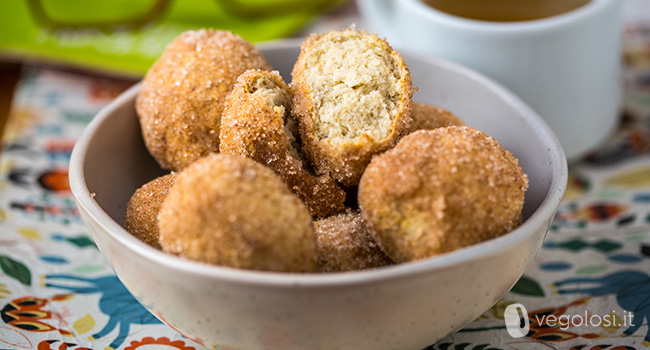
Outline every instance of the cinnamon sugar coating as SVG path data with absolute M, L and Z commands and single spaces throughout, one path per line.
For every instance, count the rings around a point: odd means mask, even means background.
M 422 103 L 412 102 L 412 112 L 411 110 L 412 123 L 409 130 L 411 132 L 419 130 L 432 130 L 440 127 L 453 126 L 461 126 L 466 125 L 461 119 L 449 111 L 440 107 Z
M 154 179 L 137 189 L 131 197 L 127 205 L 124 223 L 126 230 L 144 242 L 160 250 L 159 237 L 159 232 L 157 224 L 157 217 L 163 202 L 172 186 L 175 180 L 176 173 L 172 173 Z
M 247 69 L 271 69 L 270 65 L 258 50 L 240 37 L 228 31 L 203 30 L 184 32 L 169 44 L 161 56 L 148 71 L 142 82 L 142 86 L 136 100 L 136 108 L 147 149 L 163 168 L 179 171 L 197 159 L 219 149 L 219 132 L 221 115 L 224 107 L 224 102 L 237 77 Z
M 430 130 L 417 131 L 405 137 L 393 149 L 374 158 L 362 177 L 359 189 L 359 202 L 362 213 L 375 239 L 385 252 L 396 262 L 410 261 L 437 255 L 499 236 L 516 228 L 521 222 L 521 212 L 528 181 L 516 158 L 485 133 L 466 126 L 453 126 Z
M 323 272 L 340 272 L 367 269 L 390 265 L 392 262 L 380 248 L 374 240 L 367 228 L 360 213 L 356 211 L 349 210 L 345 212 L 316 221 L 314 223 L 318 246 L 318 271 Z
M 179 173 L 175 183 L 164 202 L 159 214 L 160 243 L 163 251 L 189 259 L 219 265 L 245 269 L 285 272 L 308 272 L 316 270 L 316 240 L 314 235 L 312 218 L 304 204 L 295 196 L 272 170 L 248 158 L 223 154 L 211 154 L 196 161 Z
M 328 174 L 315 176 L 307 170 L 308 166 L 303 160 L 297 140 L 298 134 L 294 119 L 290 114 L 292 93 L 278 73 L 258 70 L 249 70 L 240 76 L 227 99 L 221 122 L 220 141 L 220 152 L 248 157 L 274 170 L 300 199 L 304 201 L 313 216 L 325 217 L 344 210 L 345 193 Z
M 301 52 L 292 72 L 292 88 L 294 92 L 293 111 L 298 120 L 305 154 L 317 173 L 330 175 L 345 186 L 357 185 L 361 175 L 373 156 L 394 146 L 398 139 L 407 132 L 410 122 L 410 109 L 413 91 L 411 75 L 402 57 L 383 40 L 375 35 L 350 29 L 320 34 L 312 34 L 301 44 Z
M 129 201 L 124 226 L 139 239 L 166 252 L 197 261 L 238 268 L 284 272 L 328 272 L 358 270 L 425 258 L 494 238 L 519 226 L 528 181 L 514 156 L 486 134 L 469 127 L 449 111 L 434 106 L 412 102 L 413 90 L 410 72 L 401 56 L 377 35 L 351 29 L 312 35 L 302 43 L 300 55 L 293 68 L 290 88 L 255 47 L 230 32 L 210 30 L 187 31 L 174 40 L 148 72 L 135 103 L 146 147 L 162 167 L 178 172 L 143 185 Z

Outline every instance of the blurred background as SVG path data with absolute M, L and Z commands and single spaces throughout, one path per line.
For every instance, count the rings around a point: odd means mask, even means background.
M 13 0 L 0 2 L 0 136 L 8 115 L 13 91 L 23 66 L 45 66 L 63 70 L 116 78 L 131 84 L 140 79 L 170 41 L 180 33 L 188 29 L 211 28 L 230 30 L 254 43 L 293 37 L 303 37 L 313 32 L 323 32 L 355 24 L 359 28 L 365 28 L 354 0 L 95 0 Z M 635 80 L 625 84 L 644 91 L 650 83 L 650 0 L 623 0 L 626 29 L 625 47 L 623 51 L 627 72 L 634 72 Z M 644 71 L 649 74 L 637 74 Z
M 209 28 L 229 30 L 254 43 L 308 35 L 309 32 L 350 25 L 357 16 L 355 2 L 346 0 L 148 0 L 13 0 L 0 2 L 0 136 L 9 112 L 13 91 L 23 66 L 44 66 L 84 73 L 112 77 L 133 83 L 141 78 L 170 41 L 180 33 L 188 29 Z
M 206 27 L 229 30 L 252 42 L 274 40 L 293 35 L 317 16 L 330 12 L 343 4 L 346 0 L 315 0 L 311 1 L 285 0 L 106 0 L 93 1 L 80 0 L 20 0 L 0 2 L 0 49 L 4 57 L 18 59 L 42 60 L 136 77 L 141 76 L 161 53 L 167 43 L 180 33 L 186 30 Z

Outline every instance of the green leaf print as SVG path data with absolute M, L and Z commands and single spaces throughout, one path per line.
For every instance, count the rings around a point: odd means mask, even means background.
M 4 273 L 13 278 L 14 278 L 23 284 L 27 286 L 31 286 L 31 273 L 29 269 L 23 264 L 6 256 L 0 256 L 0 267 Z
M 87 236 L 76 236 L 78 237 L 67 238 L 66 240 L 71 243 L 81 248 L 83 248 L 91 246 L 95 246 L 94 242 Z
M 608 269 L 608 265 L 593 265 L 587 266 L 582 268 L 577 271 L 576 272 L 577 275 L 592 275 L 599 274 L 604 271 Z
M 512 289 L 511 292 L 518 294 L 529 296 L 540 297 L 544 297 L 545 294 L 542 288 L 537 281 L 523 275 L 521 278 L 515 285 Z

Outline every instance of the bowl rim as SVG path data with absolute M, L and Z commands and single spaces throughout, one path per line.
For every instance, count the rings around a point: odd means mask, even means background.
M 72 194 L 80 210 L 84 212 L 114 240 L 130 251 L 155 264 L 162 265 L 166 268 L 225 282 L 271 287 L 294 287 L 315 288 L 376 283 L 395 278 L 402 278 L 477 260 L 499 253 L 519 243 L 542 228 L 547 229 L 564 195 L 568 178 L 568 167 L 566 158 L 557 138 L 542 118 L 513 93 L 498 83 L 470 69 L 449 61 L 422 55 L 405 50 L 408 56 L 414 56 L 433 65 L 456 72 L 487 86 L 519 111 L 534 128 L 543 134 L 543 138 L 549 140 L 549 155 L 558 168 L 552 175 L 550 189 L 540 205 L 525 222 L 516 229 L 499 237 L 430 258 L 372 269 L 356 271 L 329 273 L 287 273 L 247 270 L 214 265 L 193 261 L 162 252 L 146 244 L 129 233 L 106 213 L 92 197 L 85 180 L 84 169 L 86 152 L 93 136 L 112 113 L 123 105 L 134 99 L 140 89 L 141 83 L 137 83 L 99 111 L 95 117 L 87 126 L 75 144 L 71 156 L 69 168 L 69 178 Z M 280 41 L 259 45 L 259 49 L 295 49 L 301 41 L 294 39 Z

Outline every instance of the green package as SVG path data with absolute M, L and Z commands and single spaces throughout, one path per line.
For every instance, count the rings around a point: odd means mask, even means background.
M 251 0 L 50 0 L 0 0 L 0 55 L 13 58 L 43 61 L 136 77 L 141 77 L 161 53 L 166 45 L 181 32 L 192 29 L 210 28 L 233 31 L 252 43 L 282 38 L 292 34 L 316 15 L 332 8 L 343 1 Z

